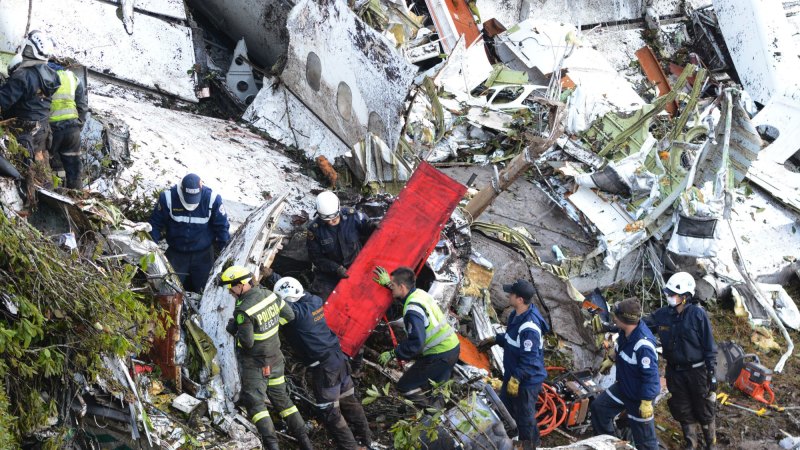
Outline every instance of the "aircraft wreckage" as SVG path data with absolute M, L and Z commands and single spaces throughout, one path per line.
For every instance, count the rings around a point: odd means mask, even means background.
M 798 246 L 797 161 L 793 137 L 798 96 L 794 73 L 796 46 L 792 32 L 800 15 L 775 1 L 693 3 L 683 10 L 671 1 L 623 2 L 615 12 L 586 1 L 568 7 L 558 2 L 404 2 L 214 1 L 29 2 L 10 0 L 0 21 L 0 50 L 4 64 L 15 53 L 27 29 L 42 29 L 53 35 L 60 53 L 84 67 L 92 112 L 82 134 L 90 194 L 38 189 L 40 208 L 21 222 L 22 200 L 14 176 L 0 177 L 4 221 L 51 252 L 41 257 L 76 261 L 77 272 L 98 277 L 129 270 L 131 291 L 161 315 L 113 331 L 87 321 L 75 329 L 121 336 L 150 350 L 100 354 L 91 371 L 36 375 L 39 391 L 25 391 L 40 416 L 22 415 L 18 436 L 27 443 L 59 439 L 75 448 L 97 448 L 101 439 L 149 448 L 200 444 L 228 448 L 258 448 L 257 432 L 235 407 L 239 386 L 233 341 L 224 329 L 233 307 L 232 297 L 212 280 L 229 264 L 245 265 L 259 278 L 265 268 L 308 274 L 304 227 L 313 213 L 313 196 L 327 186 L 338 190 L 346 202 L 382 223 L 326 306 L 326 317 L 349 355 L 384 345 L 392 327 L 391 300 L 370 281 L 374 265 L 408 265 L 418 270 L 420 282 L 448 312 L 464 348 L 455 378 L 469 401 L 441 412 L 440 438 L 424 442 L 431 448 L 511 448 L 515 425 L 484 377 L 503 368 L 500 348 L 482 356 L 471 344 L 501 329 L 509 310 L 499 286 L 519 278 L 533 280 L 538 292 L 535 302 L 554 329 L 547 355 L 566 367 L 550 374 L 545 401 L 554 402 L 540 421 L 544 434 L 586 437 L 588 405 L 610 380 L 595 373 L 603 348 L 586 321 L 608 311 L 604 290 L 644 279 L 658 293 L 665 274 L 685 269 L 697 277 L 702 299 L 733 297 L 737 310 L 753 327 L 776 328 L 786 341 L 774 371 L 782 373 L 793 350 L 791 331 L 800 329 L 794 291 L 799 271 L 790 250 Z M 158 245 L 147 238 L 142 214 L 152 207 L 152 195 L 192 170 L 224 197 L 236 234 L 218 258 L 202 295 L 184 291 Z M 39 312 L 47 321 L 35 322 L 20 295 L 3 292 L 2 329 L 18 331 L 25 320 L 46 327 L 77 320 L 78 314 L 53 307 Z M 189 113 L 216 100 L 222 117 L 240 116 L 251 126 Z M 566 448 L 621 448 L 619 439 L 600 435 Z M 301 375 L 290 374 L 298 404 L 313 412 Z M 691 39 L 691 56 L 666 64 L 671 45 Z M 0 425 L 21 398 L 0 396 Z M 380 380 L 397 380 L 399 371 L 369 366 Z M 0 149 L 13 168 L 14 139 L 5 138 Z M 33 334 L 29 345 L 38 352 L 52 344 Z M 648 308 L 661 304 L 642 289 Z M 645 43 L 641 27 L 657 37 Z

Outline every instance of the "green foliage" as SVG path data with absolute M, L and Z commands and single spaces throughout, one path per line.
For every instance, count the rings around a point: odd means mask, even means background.
M 75 373 L 82 373 L 86 379 L 93 380 L 105 371 L 101 355 L 126 356 L 146 351 L 153 324 L 159 324 L 157 307 L 144 301 L 143 297 L 130 289 L 131 280 L 137 271 L 137 267 L 110 260 L 89 261 L 64 253 L 25 221 L 10 219 L 0 212 L 0 286 L 4 287 L 0 295 L 0 358 L 0 379 L 6 383 L 0 391 L 0 448 L 10 448 L 2 444 L 5 439 L 18 440 L 47 425 L 50 419 L 59 416 L 56 401 Z M 156 333 L 163 335 L 163 327 L 157 327 Z

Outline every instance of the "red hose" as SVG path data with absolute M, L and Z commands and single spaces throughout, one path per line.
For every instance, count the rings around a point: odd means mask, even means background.
M 537 422 L 540 432 L 540 436 L 546 436 L 565 421 L 568 413 L 566 403 L 550 384 L 543 383 L 537 402 L 536 417 Z M 566 371 L 565 367 L 553 366 L 547 366 L 546 371 Z

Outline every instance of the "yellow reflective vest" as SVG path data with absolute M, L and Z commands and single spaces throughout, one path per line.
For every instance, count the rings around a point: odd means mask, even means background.
M 431 295 L 421 289 L 415 289 L 407 298 L 404 305 L 403 313 L 404 317 L 408 311 L 416 311 L 424 317 L 425 333 L 425 342 L 422 351 L 423 356 L 438 354 L 454 349 L 460 342 L 453 329 L 447 321 L 444 314 Z
M 50 122 L 55 122 L 80 118 L 79 117 L 75 99 L 75 93 L 78 87 L 80 81 L 75 74 L 68 70 L 58 70 L 57 73 L 59 77 L 61 84 L 57 91 L 53 94 L 52 98 L 50 118 Z

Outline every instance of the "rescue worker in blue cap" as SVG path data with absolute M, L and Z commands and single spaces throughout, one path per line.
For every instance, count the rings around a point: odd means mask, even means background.
M 710 321 L 706 312 L 694 297 L 696 284 L 692 275 L 685 272 L 678 272 L 671 276 L 663 290 L 669 305 L 658 309 L 645 319 L 645 323 L 657 331 L 663 350 L 663 355 L 667 363 L 665 376 L 670 396 L 668 406 L 672 415 L 681 425 L 684 437 L 684 449 L 701 448 L 698 433 L 698 425 L 702 430 L 706 449 L 716 449 L 715 417 L 717 380 L 715 374 L 717 350 Z
M 286 341 L 291 345 L 299 359 L 308 368 L 312 376 L 312 389 L 324 423 L 340 450 L 355 450 L 360 447 L 371 447 L 371 431 L 361 403 L 356 397 L 354 385 L 346 355 L 341 350 L 339 339 L 327 325 L 323 311 L 324 301 L 317 296 L 306 292 L 298 280 L 291 277 L 284 277 L 275 282 L 274 291 L 278 297 L 290 305 L 294 313 L 294 319 L 288 322 L 282 329 Z
M 215 245 L 219 251 L 227 244 L 230 238 L 228 218 L 221 197 L 204 184 L 198 175 L 191 173 L 184 177 L 180 185 L 175 185 L 170 189 L 161 192 L 157 204 L 152 213 L 149 222 L 152 228 L 150 234 L 153 240 L 157 242 L 162 238 L 162 231 L 166 230 L 167 249 L 166 256 L 187 291 L 200 292 L 204 289 L 215 258 Z
M 536 404 L 542 384 L 547 375 L 544 363 L 543 344 L 543 336 L 549 331 L 549 327 L 536 306 L 531 303 L 536 291 L 534 286 L 526 280 L 518 280 L 514 283 L 502 285 L 504 292 L 508 293 L 509 302 L 513 310 L 510 315 L 505 333 L 499 333 L 483 340 L 478 345 L 479 351 L 486 351 L 494 345 L 501 345 L 504 351 L 503 362 L 504 375 L 500 393 L 501 400 L 517 423 L 519 435 L 518 439 L 523 450 L 533 450 L 539 445 L 540 435 L 536 418 Z
M 340 280 L 349 277 L 347 270 L 353 262 L 362 248 L 361 239 L 367 237 L 374 228 L 365 215 L 353 208 L 340 208 L 339 198 L 332 191 L 323 191 L 316 198 L 317 217 L 307 226 L 307 248 L 310 260 L 313 264 L 314 277 L 310 290 L 325 301 Z
M 615 344 L 616 362 L 616 382 L 594 400 L 590 406 L 592 426 L 596 434 L 614 435 L 614 419 L 622 410 L 626 411 L 635 446 L 638 450 L 657 450 L 659 446 L 655 430 L 653 401 L 660 391 L 660 381 L 655 337 L 641 319 L 642 312 L 640 299 L 630 298 L 616 304 L 613 309 L 613 319 L 620 332 Z
M 424 391 L 431 386 L 431 381 L 441 383 L 449 380 L 453 367 L 459 359 L 460 344 L 453 328 L 447 321 L 447 317 L 430 294 L 416 287 L 416 277 L 414 271 L 407 267 L 400 267 L 389 273 L 381 267 L 376 267 L 374 280 L 379 284 L 390 289 L 394 300 L 403 301 L 403 320 L 408 338 L 398 344 L 395 349 L 381 353 L 379 363 L 385 367 L 391 359 L 415 360 L 414 364 L 402 375 L 397 384 L 397 389 L 401 395 L 423 408 L 441 403 L 441 399 L 431 400 Z

